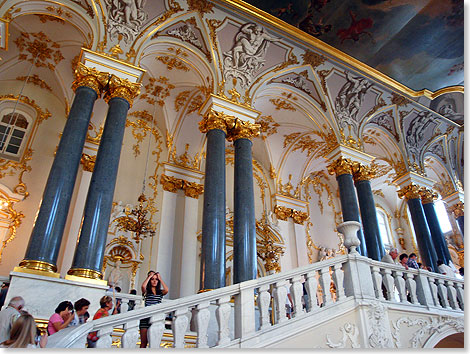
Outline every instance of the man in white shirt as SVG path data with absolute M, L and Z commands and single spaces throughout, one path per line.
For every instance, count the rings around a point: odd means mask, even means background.
M 23 308 L 25 304 L 24 300 L 21 296 L 16 296 L 11 299 L 7 307 L 0 312 L 0 343 L 2 343 L 10 338 L 10 332 L 13 324 L 16 320 L 21 314 L 20 312 Z
M 456 278 L 456 275 L 452 268 L 447 265 L 444 264 L 442 260 L 438 260 L 437 263 L 440 273 L 451 277 Z
M 396 260 L 398 256 L 398 250 L 395 248 L 394 248 L 390 250 L 388 254 L 386 254 L 382 257 L 381 262 L 383 262 L 393 264 L 398 264 Z

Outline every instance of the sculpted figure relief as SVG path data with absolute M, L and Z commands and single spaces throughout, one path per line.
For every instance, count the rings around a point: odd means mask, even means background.
M 357 131 L 357 123 L 356 119 L 366 94 L 369 89 L 373 84 L 369 83 L 367 79 L 360 77 L 352 77 L 346 70 L 346 77 L 347 83 L 342 86 L 335 101 L 335 106 L 340 124 L 341 128 L 346 128 L 346 125 L 351 126 Z
M 223 53 L 224 57 L 224 71 L 225 79 L 236 78 L 240 83 L 242 87 L 248 86 L 258 70 L 264 66 L 266 53 L 269 43 L 281 40 L 271 36 L 260 26 L 253 23 L 247 23 L 241 27 L 235 38 L 235 42 L 231 50 Z
M 105 0 L 107 5 L 109 20 L 108 30 L 111 39 L 116 39 L 118 35 L 122 35 L 125 42 L 129 44 L 139 32 L 143 24 L 147 19 L 148 15 L 142 10 L 147 0 Z

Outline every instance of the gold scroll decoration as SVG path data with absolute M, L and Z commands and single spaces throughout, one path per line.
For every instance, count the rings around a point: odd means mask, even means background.
M 93 172 L 96 160 L 96 155 L 91 155 L 83 153 L 82 154 L 80 163 L 84 166 L 83 167 L 84 171 L 91 172 Z
M 307 212 L 303 212 L 290 208 L 289 208 L 282 206 L 276 205 L 274 209 L 274 212 L 278 219 L 285 221 L 290 217 L 293 219 L 294 223 L 301 224 L 302 224 L 307 220 L 309 216 Z
M 161 177 L 160 182 L 162 185 L 164 190 L 175 193 L 177 190 L 182 189 L 187 197 L 198 199 L 198 198 L 204 191 L 204 185 L 193 182 L 189 182 L 185 180 L 162 174 Z
M 124 99 L 129 102 L 129 103 L 132 108 L 133 100 L 140 94 L 140 90 L 141 84 L 139 83 L 131 83 L 129 80 L 120 78 L 112 74 L 108 84 L 109 87 L 103 99 L 108 103 L 110 99 L 115 97 L 119 97 Z
M 228 115 L 222 112 L 218 112 L 211 109 L 203 118 L 199 123 L 199 128 L 202 133 L 206 133 L 213 129 L 218 129 L 223 130 L 227 135 L 227 121 L 233 122 L 236 118 Z
M 450 207 L 449 208 L 451 212 L 453 212 L 454 215 L 456 219 L 462 216 L 464 216 L 464 203 L 462 202 L 458 202 L 458 203 Z
M 406 200 L 415 199 L 419 199 L 420 197 L 420 186 L 413 184 L 408 184 L 410 185 L 404 187 L 398 191 L 398 196 L 399 198 L 403 198 L 403 196 Z
M 247 122 L 239 119 L 237 119 L 233 122 L 233 126 L 227 130 L 227 140 L 231 142 L 241 138 L 250 139 L 259 136 L 260 132 L 261 125 L 259 124 Z
M 375 166 L 370 166 L 364 165 L 358 162 L 354 162 L 351 167 L 353 175 L 354 181 L 357 182 L 367 180 L 371 181 L 370 180 L 376 177 L 377 169 Z
M 72 89 L 75 91 L 78 87 L 85 86 L 93 89 L 97 94 L 99 98 L 103 90 L 107 83 L 109 78 L 109 74 L 105 72 L 100 72 L 94 68 L 90 68 L 80 62 L 77 67 L 74 73 L 75 79 L 72 85 Z
M 433 203 L 436 199 L 437 201 L 438 196 L 437 192 L 434 192 L 433 190 L 423 187 L 419 191 L 422 202 L 422 204 L 424 204 Z
M 330 175 L 336 174 L 336 178 L 344 174 L 352 174 L 352 167 L 353 163 L 351 159 L 340 157 L 334 161 L 327 166 L 328 171 Z

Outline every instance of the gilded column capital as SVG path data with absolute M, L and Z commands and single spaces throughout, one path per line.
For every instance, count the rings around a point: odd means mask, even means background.
M 227 135 L 227 140 L 232 142 L 236 140 L 241 138 L 250 139 L 259 136 L 260 130 L 261 125 L 259 124 L 247 122 L 239 119 L 234 120 L 232 128 L 228 128 Z
M 274 212 L 278 219 L 285 221 L 287 220 L 287 218 L 291 216 L 292 210 L 289 208 L 282 206 L 276 205 L 274 209 Z
M 119 97 L 124 99 L 129 102 L 130 106 L 132 106 L 134 98 L 135 98 L 139 95 L 140 91 L 141 83 L 133 83 L 126 79 L 123 79 L 115 75 L 111 75 L 108 84 L 108 89 L 105 94 L 104 99 L 107 103 L 114 97 Z
M 336 177 L 338 177 L 345 174 L 352 174 L 352 168 L 353 162 L 352 160 L 347 158 L 339 157 L 339 158 L 332 162 L 327 166 L 328 171 L 330 175 L 336 174 Z
M 84 171 L 91 172 L 93 172 L 96 160 L 96 155 L 90 155 L 83 153 L 82 154 L 80 162 L 83 166 Z
M 302 224 L 307 220 L 309 216 L 307 212 L 303 212 L 296 210 L 292 209 L 292 217 L 294 222 L 298 224 Z
M 374 166 L 370 166 L 364 165 L 358 162 L 353 162 L 351 168 L 354 180 L 356 182 L 367 180 L 371 181 L 370 180 L 376 177 L 377 172 L 377 168 Z
M 408 185 L 402 188 L 398 191 L 398 196 L 399 198 L 403 198 L 403 196 L 406 200 L 415 199 L 419 199 L 420 197 L 420 191 L 421 187 L 417 185 L 413 184 Z
M 190 182 L 183 180 L 182 179 L 183 183 L 182 189 L 184 190 L 185 196 L 186 196 L 197 199 L 204 191 L 204 186 L 195 182 Z
M 419 192 L 421 199 L 423 204 L 433 203 L 438 198 L 438 194 L 432 190 L 424 187 L 422 187 Z
M 74 73 L 75 79 L 72 84 L 72 88 L 75 92 L 78 87 L 85 86 L 91 88 L 97 93 L 98 97 L 100 97 L 101 93 L 108 81 L 109 77 L 109 73 L 99 71 L 94 68 L 87 67 L 87 66 L 80 62 L 77 67 Z
M 462 202 L 458 202 L 458 203 L 448 208 L 450 209 L 450 210 L 454 215 L 456 219 L 462 216 L 464 216 L 464 203 Z
M 183 185 L 183 180 L 171 176 L 167 176 L 163 174 L 161 176 L 160 182 L 162 185 L 164 190 L 167 191 L 175 193 L 178 189 L 182 189 Z
M 227 123 L 233 122 L 236 118 L 228 115 L 222 112 L 218 112 L 211 109 L 203 118 L 199 123 L 199 128 L 202 133 L 206 133 L 213 129 L 219 129 L 223 131 L 227 134 Z

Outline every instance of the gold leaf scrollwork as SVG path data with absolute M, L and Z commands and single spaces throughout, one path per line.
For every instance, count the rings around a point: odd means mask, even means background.
M 177 190 L 182 189 L 186 196 L 197 199 L 204 191 L 204 186 L 198 183 L 185 181 L 185 180 L 162 174 L 160 182 L 162 185 L 164 190 L 175 193 Z
M 227 135 L 227 120 L 233 123 L 236 119 L 235 117 L 224 114 L 226 113 L 218 112 L 211 109 L 203 118 L 199 123 L 199 128 L 202 133 L 206 133 L 213 129 L 218 129 L 223 130 Z
M 313 69 L 315 69 L 326 61 L 325 57 L 309 50 L 306 50 L 304 54 L 301 55 L 303 59 L 303 63 L 304 65 L 308 64 L 312 66 Z
M 182 189 L 184 190 L 185 196 L 186 196 L 197 199 L 204 191 L 204 186 L 201 184 L 197 184 L 199 183 L 184 181 L 183 179 L 183 185 Z
M 291 216 L 294 222 L 295 223 L 299 224 L 303 224 L 308 218 L 309 216 L 307 212 L 303 212 L 293 209 L 292 210 L 292 214 Z
M 206 0 L 187 0 L 188 8 L 189 11 L 196 11 L 201 15 L 203 15 L 207 13 L 213 13 L 213 7 L 214 5 L 210 2 Z
M 241 138 L 250 139 L 259 136 L 260 130 L 261 125 L 259 124 L 247 122 L 239 119 L 236 119 L 231 129 L 227 129 L 227 140 L 232 142 L 238 139 L 243 139 Z
M 352 166 L 351 166 L 353 177 L 355 182 L 367 180 L 371 181 L 370 180 L 376 177 L 376 169 L 374 165 L 368 166 L 362 164 L 358 162 L 353 162 Z
M 5 216 L 9 223 L 8 228 L 8 234 L 5 239 L 2 243 L 0 250 L 0 260 L 1 262 L 3 252 L 8 243 L 15 239 L 18 227 L 20 226 L 23 219 L 25 215 L 21 211 L 17 211 L 13 208 L 14 202 L 8 199 L 0 198 L 0 203 L 2 204 L 2 208 L 0 210 L 0 215 Z
M 405 198 L 406 200 L 415 199 L 419 199 L 420 197 L 420 186 L 416 185 L 412 183 L 402 188 L 398 191 L 398 197 L 401 198 Z
M 433 203 L 438 197 L 438 193 L 428 188 L 422 187 L 419 191 L 420 196 L 423 204 Z
M 456 219 L 462 216 L 464 216 L 464 204 L 463 202 L 459 202 L 449 208 L 450 210 L 454 215 Z
M 162 173 L 161 177 L 160 182 L 162 185 L 164 190 L 167 191 L 175 193 L 178 189 L 182 189 L 183 185 L 183 180 L 170 176 L 163 174 Z
M 27 76 L 22 76 L 16 77 L 16 80 L 23 81 L 25 81 L 28 79 L 28 81 L 28 82 L 45 89 L 49 91 L 50 92 L 52 92 L 52 88 L 43 80 L 36 74 L 33 74 L 33 75 L 29 77 L 29 80 Z
M 75 91 L 78 87 L 85 86 L 93 89 L 97 94 L 99 98 L 103 89 L 107 82 L 109 77 L 109 73 L 100 72 L 94 68 L 90 68 L 79 62 L 77 67 L 74 72 L 75 78 L 71 88 Z
M 115 97 L 119 97 L 124 99 L 129 102 L 129 105 L 132 106 L 134 98 L 135 98 L 139 95 L 140 91 L 141 83 L 131 83 L 129 80 L 120 78 L 112 74 L 108 83 L 109 87 L 103 99 L 108 103 L 111 99 Z
M 288 208 L 283 206 L 276 205 L 274 209 L 274 212 L 278 219 L 281 220 L 286 221 L 291 215 L 291 209 Z
M 344 174 L 352 174 L 352 165 L 353 163 L 351 159 L 340 157 L 328 165 L 327 168 L 330 175 L 336 174 L 336 178 L 337 177 Z
M 83 153 L 82 152 L 81 160 L 80 162 L 83 166 L 84 171 L 91 172 L 93 172 L 94 167 L 96 160 L 96 155 L 91 155 Z
M 175 52 L 171 54 L 176 56 L 165 55 L 167 56 L 157 56 L 156 59 L 166 65 L 168 70 L 173 70 L 173 69 L 186 71 L 186 72 L 190 71 L 189 67 L 181 60 L 177 57 L 183 56 L 187 57 L 189 55 L 178 48 L 175 50 L 172 48 L 168 48 L 168 50 L 173 51 Z

